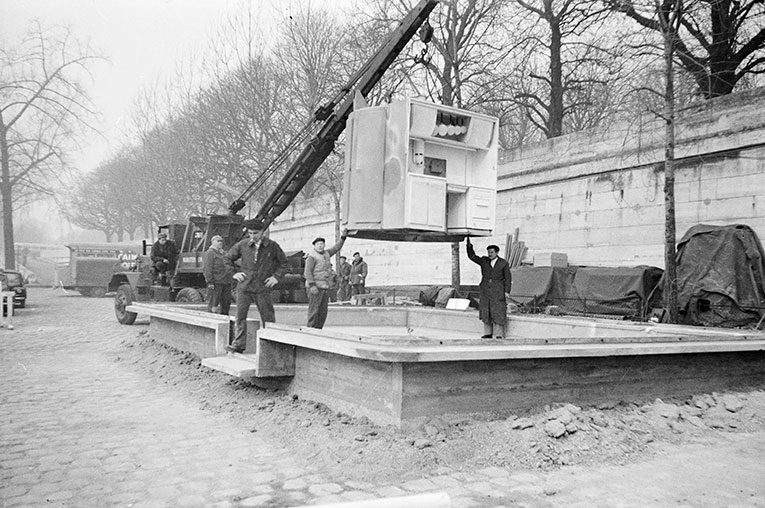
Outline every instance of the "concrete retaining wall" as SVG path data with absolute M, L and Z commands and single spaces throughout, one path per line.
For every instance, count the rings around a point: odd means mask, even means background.
M 575 133 L 508 153 L 498 171 L 497 224 L 495 236 L 474 241 L 478 253 L 492 242 L 504 247 L 505 235 L 517 229 L 529 249 L 526 260 L 532 261 L 534 254 L 553 251 L 567 253 L 570 264 L 632 267 L 641 264 L 663 267 L 664 208 L 663 123 L 654 117 L 645 117 L 630 123 L 611 127 L 605 132 Z M 765 87 L 722 97 L 681 111 L 677 134 L 676 202 L 678 239 L 691 225 L 743 223 L 753 228 L 762 239 L 765 233 Z M 450 244 L 419 244 L 348 239 L 344 252 L 348 257 L 358 250 L 370 266 L 368 285 L 429 284 L 449 284 L 451 279 Z M 314 236 L 334 239 L 334 212 L 330 201 L 325 198 L 292 206 L 272 228 L 272 235 L 286 250 L 309 249 Z M 476 284 L 480 277 L 477 269 L 462 252 L 462 284 Z
M 498 177 L 498 231 L 509 231 L 518 227 L 532 257 L 536 252 L 551 251 L 568 253 L 569 263 L 583 265 L 633 266 L 643 264 L 663 267 L 664 211 L 664 123 L 658 119 L 646 117 L 637 122 L 612 127 L 602 133 L 577 133 L 516 150 L 508 155 Z M 744 223 L 753 228 L 761 237 L 765 236 L 765 87 L 713 100 L 681 111 L 677 131 L 676 156 L 676 215 L 678 240 L 691 226 L 701 223 L 714 224 Z

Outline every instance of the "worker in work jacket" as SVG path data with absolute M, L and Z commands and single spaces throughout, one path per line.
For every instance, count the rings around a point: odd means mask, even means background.
M 275 321 L 275 313 L 271 297 L 271 290 L 283 277 L 286 269 L 287 261 L 285 254 L 279 245 L 265 236 L 266 226 L 261 222 L 253 219 L 245 223 L 248 237 L 235 244 L 229 251 L 226 257 L 227 266 L 235 272 L 233 278 L 237 281 L 236 300 L 237 305 L 236 316 L 236 336 L 231 345 L 225 347 L 228 352 L 241 353 L 246 349 L 246 322 L 250 305 L 255 302 L 259 311 L 261 324 Z M 236 266 L 235 261 L 240 261 L 240 267 Z
M 343 231 L 340 240 L 332 247 L 325 249 L 325 238 L 317 237 L 313 242 L 313 251 L 307 253 L 304 272 L 309 306 L 308 311 L 307 327 L 322 329 L 327 318 L 329 298 L 329 290 L 335 286 L 336 276 L 332 269 L 331 256 L 339 252 L 346 240 L 346 231 Z
M 368 268 L 367 264 L 360 255 L 359 251 L 353 254 L 353 261 L 351 266 L 350 281 L 353 295 L 361 294 L 365 294 L 365 283 L 368 272 Z
M 344 256 L 340 256 L 339 275 L 340 280 L 339 282 L 338 299 L 341 301 L 347 301 L 350 299 L 351 293 L 350 277 L 352 268 L 350 263 L 347 262 L 347 258 Z
M 499 247 L 495 245 L 488 245 L 487 250 L 487 256 L 480 257 L 476 255 L 469 237 L 466 246 L 468 258 L 480 266 L 482 278 L 479 287 L 480 291 L 479 318 L 484 323 L 484 334 L 481 338 L 503 338 L 507 312 L 507 300 L 510 296 L 512 278 L 509 266 L 506 260 L 498 256 Z
M 165 285 L 169 285 L 169 278 L 173 273 L 177 263 L 178 253 L 178 249 L 176 245 L 173 241 L 168 239 L 167 233 L 160 233 L 157 240 L 152 246 L 151 252 L 152 268 L 154 274 L 159 280 L 160 284 Z
M 214 308 L 218 308 L 217 313 L 228 316 L 231 303 L 231 288 L 233 272 L 228 265 L 226 258 L 226 252 L 223 248 L 224 243 L 223 238 L 219 235 L 214 235 L 211 240 L 211 246 L 205 253 L 203 259 L 203 272 L 207 285 L 208 312 L 213 312 Z

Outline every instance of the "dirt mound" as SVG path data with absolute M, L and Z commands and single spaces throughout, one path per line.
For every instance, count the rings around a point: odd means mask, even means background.
M 328 473 L 337 472 L 356 480 L 382 482 L 494 466 L 501 467 L 551 469 L 566 465 L 623 464 L 661 449 L 661 444 L 700 441 L 717 432 L 749 432 L 761 429 L 765 421 L 765 391 L 759 390 L 741 393 L 701 394 L 682 400 L 649 402 L 617 401 L 590 408 L 581 408 L 571 404 L 545 408 L 539 413 L 506 417 L 479 415 L 455 418 L 433 418 L 410 432 L 402 432 L 390 426 L 380 427 L 365 418 L 355 418 L 334 411 L 322 404 L 300 399 L 275 389 L 261 388 L 204 367 L 194 355 L 178 351 L 152 340 L 143 330 L 134 339 L 123 341 L 124 348 L 115 360 L 129 363 L 167 384 L 177 387 L 179 393 L 197 402 L 203 410 L 229 414 L 251 432 L 259 432 L 287 447 L 299 458 L 309 461 Z

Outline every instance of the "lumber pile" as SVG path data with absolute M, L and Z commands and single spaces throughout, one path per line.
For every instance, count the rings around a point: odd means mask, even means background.
M 519 241 L 519 229 L 515 228 L 514 235 L 508 234 L 506 239 L 505 250 L 506 258 L 510 268 L 519 267 L 528 250 L 523 241 Z

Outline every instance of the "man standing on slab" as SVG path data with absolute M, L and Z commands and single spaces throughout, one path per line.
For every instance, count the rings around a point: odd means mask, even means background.
M 365 262 L 358 251 L 353 254 L 353 260 L 350 275 L 350 282 L 352 290 L 352 295 L 358 295 L 365 294 L 365 288 L 366 278 L 368 274 L 368 267 L 366 262 Z
M 228 316 L 231 303 L 231 282 L 233 273 L 229 267 L 226 258 L 226 252 L 223 247 L 224 244 L 223 239 L 220 235 L 214 235 L 211 240 L 211 244 L 209 248 L 205 253 L 203 259 L 203 272 L 207 285 L 208 312 L 213 312 L 217 306 L 217 313 Z
M 350 278 L 351 274 L 351 264 L 347 262 L 347 258 L 344 256 L 340 256 L 339 271 L 340 285 L 338 293 L 338 300 L 342 301 L 346 301 L 350 300 L 351 292 Z
M 259 312 L 262 326 L 269 322 L 275 322 L 275 313 L 271 297 L 271 290 L 285 274 L 287 259 L 279 244 L 265 237 L 266 227 L 262 222 L 253 219 L 245 222 L 248 237 L 238 242 L 231 248 L 226 257 L 228 266 L 237 273 L 232 276 L 237 282 L 236 337 L 230 346 L 225 346 L 226 350 L 233 353 L 241 353 L 245 351 L 247 330 L 246 321 L 251 303 L 256 303 Z M 240 260 L 241 266 L 237 267 L 234 262 Z
M 504 329 L 507 318 L 507 301 L 510 297 L 512 279 L 510 269 L 506 260 L 498 256 L 499 247 L 495 245 L 488 245 L 487 250 L 487 256 L 480 257 L 476 255 L 469 237 L 466 245 L 468 258 L 481 267 L 482 278 L 479 287 L 480 291 L 479 318 L 484 323 L 484 334 L 482 338 L 495 338 L 500 339 L 504 338 Z

